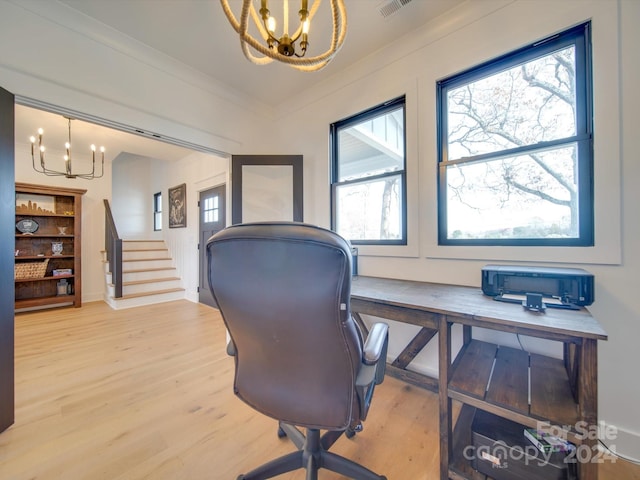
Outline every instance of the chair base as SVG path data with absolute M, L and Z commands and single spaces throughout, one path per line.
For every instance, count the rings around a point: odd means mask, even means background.
M 329 447 L 341 436 L 342 432 L 336 432 L 330 431 L 321 437 L 318 429 L 307 429 L 306 436 L 294 426 L 280 422 L 278 436 L 287 435 L 299 450 L 273 460 L 245 474 L 238 476 L 236 480 L 264 480 L 292 471 L 305 467 L 307 473 L 306 480 L 318 480 L 318 470 L 322 468 L 344 475 L 355 480 L 386 480 L 385 476 L 378 475 L 370 470 L 346 458 L 328 451 Z

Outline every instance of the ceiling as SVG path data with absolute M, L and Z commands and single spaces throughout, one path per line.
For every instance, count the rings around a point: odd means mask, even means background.
M 323 70 L 316 72 L 301 72 L 279 62 L 263 66 L 254 65 L 245 58 L 241 50 L 239 38 L 226 18 L 218 0 L 142 0 L 113 2 L 104 0 L 58 0 L 63 4 L 84 14 L 210 77 L 219 84 L 268 105 L 277 106 L 289 96 L 301 93 L 363 58 L 400 39 L 407 32 L 422 27 L 432 19 L 461 4 L 464 0 L 346 0 L 348 27 L 345 43 L 339 53 Z M 191 151 L 145 138 L 112 130 L 103 133 L 99 127 L 77 120 L 72 123 L 72 135 L 80 141 L 87 130 L 88 143 L 102 144 L 99 138 L 104 136 L 109 158 L 113 159 L 120 151 L 157 158 L 182 158 Z M 66 120 L 59 115 L 47 116 L 27 107 L 18 106 L 16 118 L 16 139 L 28 139 L 43 122 L 50 121 L 47 130 L 57 137 L 56 128 L 66 137 Z M 312 21 L 309 36 L 310 48 L 308 55 L 319 55 L 327 49 L 331 30 L 329 0 L 324 0 Z M 240 14 L 241 4 L 240 0 L 229 0 L 237 19 Z M 278 17 L 279 0 L 271 0 L 269 6 L 274 16 Z M 291 0 L 291 11 L 298 10 L 298 1 Z M 392 14 L 383 16 L 381 9 Z M 292 13 L 291 28 L 295 18 Z

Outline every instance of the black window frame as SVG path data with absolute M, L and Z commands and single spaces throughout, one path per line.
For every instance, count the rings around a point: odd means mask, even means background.
M 595 242 L 594 202 L 593 107 L 591 36 L 591 22 L 587 22 L 541 40 L 437 82 L 436 89 L 437 118 L 438 190 L 438 245 L 487 246 L 554 246 L 571 247 L 593 246 Z M 577 238 L 553 238 L 457 239 L 447 238 L 447 200 L 446 167 L 455 163 L 470 163 L 479 159 L 495 158 L 524 153 L 546 145 L 542 143 L 452 161 L 448 160 L 447 94 L 449 90 L 464 85 L 542 56 L 568 45 L 575 45 L 576 75 L 576 134 L 561 141 L 544 142 L 550 146 L 576 143 L 578 152 L 578 165 L 579 233 Z
M 330 145 L 331 187 L 331 229 L 337 232 L 337 191 L 338 187 L 351 184 L 362 183 L 365 178 L 369 182 L 395 176 L 400 176 L 401 190 L 401 210 L 400 214 L 402 225 L 400 239 L 361 240 L 348 239 L 352 245 L 407 245 L 407 158 L 406 147 L 407 143 L 406 134 L 406 96 L 402 95 L 354 115 L 330 124 L 330 131 L 329 135 Z M 338 133 L 342 128 L 347 128 L 370 119 L 398 109 L 402 107 L 403 121 L 403 142 L 404 156 L 403 169 L 353 180 L 339 181 L 339 154 Z
M 158 214 L 162 215 L 162 192 L 158 192 L 153 195 L 153 227 L 154 231 L 162 231 L 162 224 L 159 228 L 157 222 Z

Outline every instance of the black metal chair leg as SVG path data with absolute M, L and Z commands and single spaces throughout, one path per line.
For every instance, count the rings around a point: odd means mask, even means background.
M 363 466 L 356 463 L 348 459 L 328 451 L 323 451 L 321 455 L 321 468 L 325 468 L 334 472 L 339 473 L 355 480 L 386 480 L 386 476 L 381 476 Z
M 296 470 L 304 467 L 303 452 L 299 450 L 273 460 L 256 468 L 249 472 L 238 477 L 238 480 L 265 480 L 287 472 Z
M 296 427 L 292 425 L 283 422 L 279 422 L 279 428 L 294 444 L 298 449 L 302 449 L 304 447 L 305 439 L 305 435 Z

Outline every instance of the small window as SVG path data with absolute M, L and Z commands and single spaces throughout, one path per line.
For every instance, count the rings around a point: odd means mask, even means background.
M 405 98 L 401 97 L 331 125 L 330 130 L 332 162 L 332 228 L 354 244 L 406 245 L 406 169 L 405 146 Z
M 162 196 L 161 192 L 157 192 L 159 193 L 154 194 L 154 231 L 158 231 L 162 230 Z
M 439 245 L 493 245 L 590 246 L 594 243 L 593 204 L 592 109 L 589 24 L 587 23 L 442 81 L 438 82 L 439 156 L 439 190 L 438 195 Z
M 220 214 L 219 198 L 216 194 L 215 196 L 204 198 L 204 206 L 203 213 L 204 217 L 203 219 L 204 223 L 218 222 Z

